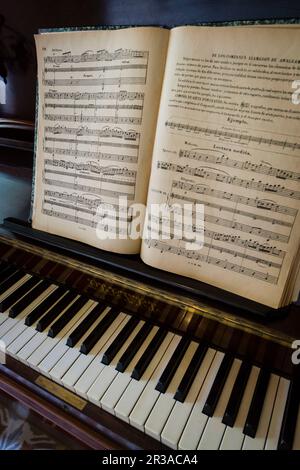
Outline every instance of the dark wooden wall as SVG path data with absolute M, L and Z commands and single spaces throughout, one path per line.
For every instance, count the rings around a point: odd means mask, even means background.
M 0 106 L 0 116 L 15 117 L 32 120 L 34 119 L 34 111 L 36 78 L 35 53 L 33 39 L 33 35 L 40 28 L 93 25 L 118 24 L 128 25 L 132 24 L 139 25 L 173 25 L 190 24 L 200 22 L 261 19 L 270 18 L 300 18 L 300 0 L 294 0 L 146 0 L 22 0 L 0 0 L 0 13 L 4 15 L 7 24 L 24 34 L 31 44 L 32 57 L 26 72 L 9 70 L 7 90 L 7 103 Z

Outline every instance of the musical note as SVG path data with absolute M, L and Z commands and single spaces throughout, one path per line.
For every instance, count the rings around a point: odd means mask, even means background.
M 148 60 L 149 52 L 147 51 L 143 51 L 124 49 L 120 49 L 112 52 L 107 50 L 103 50 L 95 52 L 90 52 L 81 54 L 73 55 L 70 53 L 66 55 L 62 55 L 44 56 L 44 63 L 53 63 L 57 64 L 66 63 L 72 63 L 106 61 L 118 60 L 142 58 Z
M 45 73 L 61 72 L 65 73 L 66 72 L 92 72 L 96 71 L 103 72 L 115 70 L 121 71 L 124 70 L 131 70 L 129 69 L 135 70 L 137 69 L 142 70 L 146 70 L 147 68 L 147 64 L 119 64 L 121 65 L 117 65 L 86 67 L 45 67 L 45 70 L 44 68 Z
M 173 121 L 166 121 L 165 126 L 178 131 L 184 131 L 193 133 L 198 134 L 203 134 L 208 135 L 214 137 L 222 137 L 232 139 L 236 139 L 242 142 L 248 143 L 251 137 L 251 142 L 254 142 L 260 145 L 276 146 L 284 150 L 285 148 L 289 149 L 293 151 L 300 150 L 300 143 L 296 142 L 290 142 L 286 140 L 276 140 L 276 139 L 244 134 L 232 131 L 211 129 L 206 127 L 202 127 L 197 125 L 191 125 L 177 122 Z
M 43 81 L 43 85 L 46 86 L 58 87 L 63 86 L 79 86 L 83 87 L 90 86 L 104 86 L 108 85 L 111 86 L 118 85 L 116 86 L 127 85 L 145 85 L 146 81 L 146 72 L 144 76 L 138 77 L 139 76 L 125 77 L 127 76 L 121 77 L 95 78 L 57 78 L 49 79 L 45 78 Z
M 172 186 L 175 188 L 181 189 L 185 191 L 192 192 L 209 196 L 216 198 L 229 200 L 234 203 L 239 204 L 245 205 L 258 208 L 291 216 L 296 217 L 298 213 L 298 210 L 287 206 L 281 205 L 269 200 L 248 197 L 226 191 L 222 191 L 211 188 L 202 184 L 191 183 L 175 180 L 173 180 Z M 197 199 L 181 195 L 180 198 L 185 201 L 194 203 L 199 202 Z
M 58 180 L 54 180 L 43 177 L 43 181 L 46 185 L 59 187 L 67 189 L 71 189 L 88 193 L 96 194 L 100 196 L 106 196 L 114 199 L 118 199 L 120 197 L 127 197 L 128 200 L 133 200 L 135 195 L 130 192 L 124 192 L 104 189 L 102 188 L 89 186 L 87 185 L 83 185 L 76 183 L 72 183 Z
M 186 158 L 203 162 L 217 164 L 228 167 L 251 172 L 272 176 L 279 179 L 300 181 L 300 173 L 272 167 L 270 164 L 262 163 L 253 163 L 249 161 L 245 161 L 235 160 L 225 156 L 226 155 L 219 156 L 204 154 L 197 151 L 179 150 L 179 158 Z
M 71 150 L 63 148 L 58 148 L 44 147 L 44 152 L 47 153 L 57 155 L 65 155 L 78 157 L 89 158 L 96 158 L 100 160 L 107 160 L 121 162 L 133 163 L 137 163 L 138 157 L 128 155 L 97 152 L 82 150 Z
M 243 275 L 255 278 L 265 282 L 273 284 L 277 284 L 278 280 L 278 276 L 276 276 L 257 270 L 242 266 L 239 264 L 233 263 L 225 259 L 221 259 L 208 255 L 208 256 L 201 253 L 201 251 L 191 250 L 171 245 L 167 243 L 152 239 L 146 239 L 145 242 L 149 248 L 154 248 L 158 250 L 162 253 L 170 253 L 207 264 L 211 264 L 218 267 L 223 269 L 228 270 L 239 273 Z
M 68 104 L 57 102 L 53 103 L 45 103 L 45 108 L 57 109 L 58 108 L 71 109 L 75 110 L 77 109 L 96 110 L 103 109 L 134 110 L 142 111 L 143 107 L 142 105 L 132 105 L 134 104 L 128 105 L 108 104 L 104 105 L 86 104 Z
M 247 211 L 242 210 L 227 206 L 206 201 L 202 203 L 207 207 L 210 207 L 218 210 L 227 212 L 232 213 L 236 215 L 241 215 L 250 218 L 254 220 L 260 220 L 271 223 L 273 225 L 277 225 L 292 228 L 293 224 L 292 222 L 288 222 L 283 220 L 277 219 Z M 196 200 L 173 192 L 171 192 L 170 195 L 171 198 L 181 200 L 187 202 L 191 202 L 196 203 Z M 198 203 L 201 201 L 197 201 Z
M 239 252 L 236 250 L 219 245 L 214 244 L 210 242 L 204 242 L 202 247 L 210 248 L 208 249 L 218 251 L 221 253 L 225 253 L 235 257 L 245 259 L 257 263 L 264 264 L 270 267 L 277 269 L 281 269 L 282 264 L 276 262 L 263 260 L 260 256 L 260 258 L 244 253 Z M 151 234 L 152 238 L 156 239 L 164 235 L 168 235 L 167 233 L 160 230 L 156 230 L 150 225 L 148 225 L 148 230 L 151 230 Z M 193 228 L 185 224 L 184 229 L 186 233 L 190 232 L 193 235 L 196 231 L 191 229 Z M 189 237 L 184 236 L 180 238 L 181 241 L 186 242 L 190 241 Z M 174 237 L 174 232 L 171 232 L 171 238 Z
M 131 130 L 124 130 L 117 127 L 114 128 L 107 126 L 101 129 L 91 129 L 86 126 L 82 126 L 78 128 L 71 128 L 64 126 L 57 125 L 55 126 L 45 126 L 45 133 L 51 133 L 57 135 L 62 134 L 66 134 L 80 136 L 95 136 L 101 138 L 112 138 L 110 137 L 121 139 L 133 141 L 139 141 L 140 135 L 137 131 Z M 100 141 L 65 139 L 53 138 L 45 136 L 45 139 L 51 141 L 57 142 L 60 141 L 70 143 L 87 143 L 92 145 L 96 145 Z M 122 143 L 121 145 L 130 148 L 138 148 L 138 145 L 134 145 Z M 107 142 L 105 145 L 109 145 Z
M 243 179 L 236 176 L 232 176 L 214 171 L 204 168 L 194 168 L 187 165 L 180 165 L 159 161 L 157 163 L 157 168 L 164 170 L 171 171 L 198 177 L 205 178 L 206 180 L 210 180 L 241 187 L 248 189 L 253 189 L 258 191 L 276 193 L 276 195 L 284 196 L 284 197 L 296 199 L 300 199 L 300 191 L 291 190 L 280 185 L 268 183 L 264 183 L 260 181 Z
M 45 159 L 44 162 L 46 168 L 46 165 L 56 167 L 67 169 L 74 169 L 77 171 L 84 171 L 94 173 L 99 175 L 100 174 L 108 176 L 122 175 L 122 176 L 135 179 L 136 175 L 136 170 L 130 170 L 127 168 L 122 167 L 106 166 L 100 166 L 97 162 L 82 163 L 78 163 L 70 161 L 63 160 L 49 159 Z M 51 170 L 45 168 L 45 171 L 51 172 Z M 68 173 L 66 174 L 72 176 L 72 173 Z M 120 184 L 120 182 L 117 183 Z
M 52 114 L 45 114 L 44 117 L 45 120 L 55 121 L 74 122 L 78 122 L 101 123 L 109 123 L 128 124 L 141 125 L 141 118 L 132 117 L 128 116 L 108 116 L 74 115 Z
M 118 92 L 96 92 L 92 93 L 88 92 L 66 92 L 50 91 L 45 93 L 45 100 L 49 99 L 66 100 L 89 100 L 93 101 L 100 100 L 111 100 L 109 101 L 118 100 L 116 101 L 135 100 L 144 101 L 144 93 L 140 92 L 122 90 Z

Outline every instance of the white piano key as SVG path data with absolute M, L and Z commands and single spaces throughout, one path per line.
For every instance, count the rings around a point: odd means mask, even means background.
M 135 405 L 129 417 L 129 421 L 131 425 L 137 428 L 142 431 L 144 431 L 144 425 L 152 409 L 160 394 L 155 388 L 160 377 L 165 368 L 173 354 L 181 338 L 182 337 L 175 334 L 165 353 L 158 365 L 154 373 L 141 394 L 139 399 Z
M 24 322 L 24 318 L 43 300 L 45 296 L 46 291 L 45 291 L 27 306 L 17 317 L 13 319 L 15 323 L 13 327 L 2 337 L 2 340 L 6 346 L 8 352 L 10 351 L 9 346 L 28 328 Z
M 15 319 L 7 317 L 7 320 L 3 322 L 0 326 L 0 338 L 2 341 L 2 339 L 17 323 L 17 319 Z
M 252 438 L 246 435 L 243 445 L 243 450 L 262 450 L 264 447 L 267 435 L 271 417 L 274 404 L 276 397 L 277 390 L 279 381 L 279 375 L 271 374 L 261 415 L 257 431 L 255 438 Z
M 36 329 L 32 327 L 28 327 L 8 346 L 7 350 L 9 354 L 21 360 L 18 356 L 19 351 L 37 334 Z
M 140 330 L 144 324 L 144 321 L 140 321 L 123 345 L 111 362 L 110 365 L 106 365 L 100 374 L 87 393 L 88 399 L 99 406 L 101 405 L 101 399 L 112 382 L 118 373 L 119 372 L 115 369 L 119 359 L 126 350 L 133 340 L 136 335 Z
M 23 363 L 26 357 L 26 350 L 28 349 L 28 345 L 33 338 L 34 337 L 40 341 L 42 341 L 40 334 L 36 331 L 35 327 L 37 322 L 36 322 L 28 328 L 27 325 L 25 330 L 8 346 L 7 351 L 14 357 L 18 357 L 18 353 L 25 345 L 27 349 L 23 351 L 19 358 Z M 17 318 L 20 319 L 22 316 L 22 322 L 26 316 L 48 296 L 58 287 L 55 285 L 51 285 L 46 291 L 33 302 L 31 303 L 29 307 L 24 310 Z M 45 334 L 43 341 L 46 337 Z
M 115 378 L 103 396 L 101 400 L 101 404 L 102 408 L 112 413 L 115 407 L 131 380 L 131 375 L 134 367 L 137 362 L 140 358 L 158 330 L 158 327 L 153 327 L 142 345 L 133 358 L 124 372 L 118 372 Z
M 220 446 L 220 450 L 241 450 L 245 437 L 243 430 L 250 406 L 252 400 L 258 377 L 260 370 L 257 366 L 253 366 L 251 370 L 247 384 L 245 390 L 235 422 L 233 427 L 227 426 Z
M 28 345 L 32 342 L 31 352 L 27 356 L 26 360 L 28 365 L 34 369 L 39 371 L 39 365 L 42 361 L 47 359 L 48 356 L 55 347 L 59 343 L 60 339 L 65 337 L 65 341 L 67 341 L 66 337 L 74 324 L 74 317 L 63 329 L 58 336 L 54 338 L 50 338 L 47 333 L 48 329 L 44 330 L 46 331 L 38 332 L 37 334 Z M 65 309 L 63 309 L 62 313 L 66 311 L 75 301 L 74 299 Z M 49 326 L 50 326 L 58 319 L 56 318 Z M 78 313 L 81 313 L 85 306 L 83 306 L 82 310 Z M 36 342 L 38 344 L 34 347 Z M 78 318 L 76 316 L 76 321 Z
M 62 378 L 62 382 L 64 386 L 71 389 L 75 391 L 74 385 L 76 384 L 95 358 L 107 347 L 106 344 L 107 342 L 125 318 L 125 313 L 120 313 L 114 320 L 109 328 L 102 336 L 92 349 L 87 355 L 81 353 L 77 359 L 74 363 Z M 100 322 L 107 313 L 106 312 L 99 319 Z M 101 364 L 102 356 L 97 358 Z
M 159 440 L 163 429 L 168 418 L 176 402 L 174 396 L 183 376 L 185 373 L 198 346 L 198 343 L 192 341 L 182 359 L 179 366 L 174 375 L 165 393 L 161 393 L 152 410 L 145 424 L 145 433 Z
M 293 443 L 293 450 L 300 450 L 300 407 L 299 405 L 297 420 L 295 431 L 295 433 Z
M 6 313 L 0 313 L 0 325 L 5 321 L 6 321 L 8 317 Z
M 279 382 L 276 398 L 272 415 L 271 421 L 268 432 L 267 439 L 265 445 L 265 450 L 276 450 L 277 448 L 280 433 L 284 412 L 285 406 L 287 399 L 288 392 L 290 384 L 290 381 L 282 377 Z
M 44 374 L 50 377 L 50 372 L 56 364 L 66 352 L 69 348 L 66 344 L 67 339 L 69 335 L 70 331 L 72 331 L 74 327 L 76 327 L 81 320 L 85 313 L 87 308 L 89 308 L 89 302 L 87 302 L 75 315 L 60 332 L 57 336 L 53 338 L 48 338 L 53 341 L 52 345 L 54 345 L 51 350 L 47 355 L 37 366 L 38 370 Z M 55 380 L 55 377 L 52 378 Z
M 20 321 L 16 321 L 15 325 L 1 338 L 1 341 L 5 344 L 6 348 L 7 349 L 10 344 L 26 329 L 26 327 L 23 322 L 22 324 Z
M 224 356 L 224 353 L 218 351 L 215 356 L 196 401 L 193 407 L 190 415 L 185 427 L 178 445 L 178 448 L 184 450 L 192 450 L 196 449 L 204 428 L 208 420 L 208 416 L 204 415 L 202 411 L 207 398 L 216 376 Z
M 32 367 L 35 368 L 36 364 L 40 362 L 40 359 L 35 365 L 35 362 L 30 360 L 31 356 L 32 355 L 36 352 L 38 348 L 48 340 L 47 333 L 43 332 L 39 332 L 35 331 L 35 335 L 30 338 L 28 342 L 24 344 L 22 348 L 18 351 L 17 355 L 18 359 Z M 46 356 L 47 352 L 45 352 Z
M 155 370 L 165 353 L 170 344 L 170 343 L 174 336 L 174 334 L 169 332 L 164 339 L 162 343 L 155 354 L 152 359 L 140 380 L 132 379 L 124 392 L 121 397 L 115 408 L 115 412 L 116 416 L 125 421 L 129 423 L 129 416 Z
M 209 418 L 199 442 L 198 446 L 198 450 L 218 450 L 223 437 L 226 426 L 222 421 L 236 378 L 242 362 L 238 359 L 234 359 L 232 366 L 226 380 L 213 416 Z
M 18 358 L 23 362 L 34 369 L 38 370 L 38 365 L 50 352 L 55 346 L 59 340 L 59 337 L 51 338 L 47 336 L 47 330 L 42 332 L 38 332 L 30 339 L 28 343 L 24 345 L 22 349 L 18 353 Z M 73 325 L 73 320 L 67 324 L 60 334 L 60 336 L 69 331 L 69 325 Z M 76 299 L 75 299 L 59 314 L 61 315 L 74 303 Z M 57 320 L 55 318 L 54 322 Z
M 97 356 L 93 360 L 77 382 L 75 383 L 74 388 L 77 394 L 82 396 L 87 399 L 87 393 L 102 371 L 105 366 L 101 361 L 104 353 L 106 350 L 112 343 L 129 320 L 130 316 L 123 313 L 122 314 L 124 317 L 120 324 L 114 332 L 110 337 L 105 346 Z
M 80 354 L 80 350 L 81 340 L 79 343 L 72 348 L 66 345 L 66 351 L 59 361 L 55 365 L 49 373 L 51 377 L 55 380 L 59 381 L 72 365 L 79 356 Z M 97 302 L 90 300 L 85 304 L 86 309 L 85 314 L 80 318 L 80 324 L 97 304 Z M 88 333 L 92 331 L 93 326 L 91 326 L 88 331 Z M 65 337 L 65 344 L 68 339 Z
M 216 350 L 209 348 L 206 353 L 192 385 L 183 403 L 177 401 L 167 421 L 161 434 L 161 439 L 162 443 L 173 449 L 177 449 L 180 438 L 189 417 L 190 413 L 205 379 L 216 353 Z

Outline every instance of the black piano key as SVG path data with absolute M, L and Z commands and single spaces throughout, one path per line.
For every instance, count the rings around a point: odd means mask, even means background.
M 175 373 L 188 347 L 190 343 L 190 339 L 183 337 L 180 341 L 160 378 L 155 388 L 157 390 L 162 393 L 165 392 Z
M 8 265 L 4 260 L 1 260 L 0 263 L 0 273 L 1 275 L 1 271 L 2 271 L 9 266 Z
M 31 326 L 45 314 L 47 310 L 57 302 L 63 295 L 66 292 L 64 288 L 60 287 L 56 289 L 48 296 L 36 307 L 29 313 L 25 319 L 25 322 L 24 322 L 26 326 Z
M 187 369 L 180 383 L 174 396 L 174 399 L 180 402 L 184 402 L 201 364 L 204 358 L 208 348 L 206 344 L 199 344 Z
M 233 356 L 230 354 L 225 354 L 210 391 L 205 404 L 202 411 L 205 414 L 210 417 L 213 416 L 214 412 L 223 389 L 225 383 L 233 362 Z
M 76 297 L 77 295 L 74 291 L 69 291 L 38 321 L 36 328 L 37 331 L 41 332 L 45 330 L 61 313 Z
M 251 403 L 245 423 L 243 431 L 244 434 L 254 438 L 256 434 L 259 423 L 262 410 L 265 399 L 268 386 L 270 378 L 270 374 L 268 371 L 261 369 L 259 375 L 256 385 Z
M 9 266 L 7 265 L 1 270 L 0 275 L 0 283 L 1 283 L 6 280 L 15 272 L 18 270 L 13 266 Z
M 21 299 L 11 307 L 9 311 L 9 315 L 11 318 L 15 318 L 36 299 L 49 287 L 50 283 L 50 282 L 46 280 L 42 281 L 38 284 L 31 290 Z
M 109 365 L 115 356 L 124 344 L 134 329 L 138 324 L 140 320 L 134 317 L 132 317 L 126 324 L 110 346 L 105 352 L 103 355 L 102 359 L 102 363 L 106 365 Z
M 116 368 L 117 371 L 122 372 L 127 368 L 129 364 L 136 354 L 143 343 L 146 339 L 148 335 L 152 328 L 152 326 L 150 323 L 146 322 L 142 327 L 135 337 L 132 342 L 123 354 L 119 360 L 117 365 Z
M 244 393 L 249 377 L 251 370 L 251 364 L 247 363 L 248 362 L 243 362 L 240 368 L 233 387 L 222 421 L 225 424 L 231 427 L 234 425 L 240 406 Z
M 75 345 L 82 337 L 99 317 L 103 311 L 105 307 L 104 305 L 99 303 L 94 307 L 91 311 L 78 326 L 71 334 L 68 338 L 66 344 L 71 347 L 74 347 Z
M 2 295 L 4 293 L 22 278 L 25 274 L 24 272 L 17 270 L 15 270 L 11 275 L 0 284 L 0 295 Z
M 297 421 L 299 405 L 300 405 L 300 379 L 292 381 L 290 385 L 285 408 L 278 444 L 278 450 L 292 450 L 293 446 L 294 435 Z
M 32 289 L 36 284 L 40 282 L 40 279 L 33 277 L 31 277 L 13 292 L 8 296 L 0 302 L 0 312 L 3 312 L 7 310 L 15 303 Z
M 59 333 L 74 317 L 83 307 L 86 303 L 88 299 L 84 296 L 79 296 L 81 297 L 77 298 L 73 304 L 57 319 L 55 323 L 53 323 L 48 332 L 48 336 L 53 338 L 59 334 Z
M 167 331 L 161 328 L 157 332 L 152 340 L 135 366 L 131 375 L 132 379 L 140 380 L 151 361 L 165 338 L 167 334 Z
M 80 350 L 81 354 L 88 354 L 101 337 L 107 330 L 113 322 L 118 315 L 119 311 L 115 309 L 111 309 L 99 323 L 84 341 L 81 345 Z

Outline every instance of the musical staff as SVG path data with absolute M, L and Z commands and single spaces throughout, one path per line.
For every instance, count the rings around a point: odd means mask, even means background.
M 111 86 L 134 85 L 145 85 L 146 81 L 146 74 L 145 76 L 138 77 L 118 77 L 96 78 L 61 78 L 43 79 L 43 85 L 46 86 L 56 87 L 65 86 L 79 86 L 83 87 L 90 86 Z
M 128 200 L 134 200 L 134 195 L 130 192 L 125 192 L 110 190 L 98 187 L 89 186 L 87 185 L 83 185 L 76 183 L 72 183 L 64 181 L 48 179 L 50 178 L 43 178 L 43 183 L 47 185 L 52 186 L 60 187 L 66 189 L 70 189 L 86 193 L 96 194 L 102 197 L 106 196 L 110 198 L 117 199 L 120 197 L 127 197 Z
M 53 63 L 57 64 L 66 63 L 81 63 L 103 61 L 108 61 L 130 59 L 140 59 L 142 58 L 148 60 L 149 52 L 147 51 L 132 50 L 126 49 L 119 49 L 114 51 L 102 50 L 94 52 L 85 52 L 81 54 L 77 54 L 73 55 L 70 51 L 60 55 L 46 56 L 44 58 L 44 63 Z
M 45 113 L 44 118 L 46 120 L 54 121 L 75 122 L 103 123 L 127 124 L 141 125 L 141 118 L 132 117 L 128 116 L 97 116 L 85 115 L 79 114 L 81 115 L 49 114 Z
M 118 128 L 112 128 L 108 126 L 101 129 L 91 129 L 86 126 L 82 126 L 78 128 L 71 128 L 64 126 L 45 126 L 45 133 L 51 133 L 57 135 L 64 134 L 80 136 L 95 136 L 99 138 L 115 138 L 135 141 L 139 141 L 140 136 L 139 132 L 131 130 L 125 130 Z M 60 141 L 70 143 L 88 143 L 94 145 L 99 145 L 98 141 L 90 141 L 76 140 L 53 138 L 45 136 L 45 140 L 57 142 Z M 131 144 L 129 148 L 138 148 L 138 145 L 133 146 Z M 122 143 L 122 146 L 128 146 L 128 144 Z M 101 143 L 101 145 L 110 145 L 105 143 Z
M 123 90 L 116 92 L 96 92 L 92 93 L 88 92 L 66 92 L 50 91 L 45 93 L 45 100 L 49 99 L 64 100 L 89 100 L 93 101 L 100 100 L 120 101 L 131 100 L 129 101 L 135 100 L 144 101 L 144 93 L 132 91 Z
M 171 171 L 198 177 L 231 185 L 263 192 L 273 193 L 287 198 L 300 199 L 300 191 L 292 190 L 278 184 L 264 183 L 260 181 L 249 180 L 221 173 L 204 168 L 194 168 L 187 165 L 181 165 L 158 161 L 157 164 L 157 168 L 164 170 Z
M 204 154 L 201 152 L 197 151 L 179 150 L 179 158 L 187 158 L 193 160 L 210 163 L 237 169 L 275 177 L 276 178 L 285 180 L 289 179 L 290 180 L 300 181 L 300 173 L 295 172 L 273 167 L 267 163 L 253 163 L 247 160 L 243 161 L 232 159 L 224 155 L 218 156 L 214 155 Z
M 75 111 L 76 109 L 95 110 L 105 109 L 122 110 L 134 110 L 141 111 L 144 107 L 140 105 L 135 105 L 131 104 L 131 105 L 108 104 L 104 105 L 86 104 L 68 104 L 57 102 L 53 103 L 45 103 L 45 108 L 58 109 L 56 108 L 72 109 Z
M 206 248 L 217 251 L 220 253 L 224 253 L 237 258 L 245 259 L 252 262 L 270 267 L 277 269 L 280 269 L 282 265 L 278 263 L 271 261 L 266 260 L 244 253 L 242 253 L 236 250 L 222 246 L 214 244 L 210 242 L 204 242 L 203 245 Z M 151 226 L 148 225 L 148 229 L 151 230 L 151 235 L 153 239 L 160 237 L 168 233 L 158 230 L 154 230 Z M 192 227 L 187 225 L 185 228 L 186 231 L 190 230 L 193 234 L 195 231 Z M 183 236 L 180 240 L 184 242 L 190 241 L 187 237 Z M 174 234 L 175 233 L 171 232 L 171 239 L 174 239 Z
M 80 51 L 80 42 L 77 42 L 76 53 L 70 50 L 46 47 L 42 49 L 40 61 L 41 71 L 39 79 L 39 113 L 43 116 L 42 131 L 39 137 L 39 148 L 42 152 L 43 160 L 39 167 L 43 185 L 41 210 L 44 215 L 80 225 L 96 228 L 96 212 L 98 205 L 113 204 L 114 208 L 119 209 L 119 197 L 125 197 L 129 201 L 135 201 L 136 185 L 140 148 L 140 138 L 146 90 L 148 67 L 149 51 L 125 49 Z M 104 230 L 111 230 L 108 225 Z
M 76 212 L 77 215 L 79 211 L 80 212 L 84 212 L 86 214 L 91 214 L 94 218 L 97 214 L 97 209 L 100 204 L 96 204 L 94 201 L 90 200 L 90 201 L 87 200 L 81 205 L 86 207 L 81 207 L 80 204 L 81 204 L 79 198 L 74 206 L 74 204 L 68 204 L 64 202 L 54 201 L 46 198 L 43 202 L 44 205 L 48 204 L 52 206 L 62 207 L 65 209 L 69 209 Z M 126 222 L 130 223 L 132 220 L 132 216 L 124 217 L 115 216 L 115 213 L 113 216 L 109 214 L 105 213 L 105 218 L 104 216 L 105 221 L 110 220 L 121 222 Z
M 187 259 L 191 259 L 195 261 L 203 262 L 207 264 L 211 264 L 222 269 L 231 271 L 236 272 L 240 274 L 258 279 L 265 282 L 273 284 L 277 284 L 278 276 L 271 275 L 271 274 L 249 268 L 242 265 L 231 262 L 226 259 L 221 259 L 214 257 L 210 255 L 203 254 L 198 250 L 188 250 L 184 248 L 171 245 L 167 243 L 156 240 L 151 240 L 149 239 L 144 241 L 149 248 L 153 248 L 158 250 L 162 253 L 169 253 L 181 256 Z
M 103 198 L 97 198 L 91 199 L 91 196 L 94 197 L 94 195 L 90 195 L 77 193 L 71 193 L 57 191 L 45 190 L 43 195 L 46 197 L 64 200 L 69 201 L 75 203 L 76 206 L 82 204 L 80 205 L 85 205 L 89 207 L 97 207 L 101 205 L 101 207 L 108 209 L 112 208 L 117 211 L 117 210 L 121 213 L 123 212 L 127 214 L 127 207 L 123 206 L 119 206 L 119 204 L 115 204 L 111 203 L 107 204 L 103 202 Z M 52 200 L 49 200 L 49 204 L 52 204 Z M 131 220 L 131 216 L 126 219 Z
M 121 71 L 124 70 L 130 70 L 130 69 L 134 70 L 138 69 L 139 70 L 147 70 L 147 64 L 123 64 L 118 65 L 101 66 L 87 67 L 45 67 L 44 72 L 47 73 L 72 72 L 70 73 L 77 72 L 91 72 L 98 71 L 103 73 L 108 71 L 115 70 Z
M 44 164 L 45 165 L 67 169 L 74 169 L 77 171 L 84 171 L 93 173 L 113 176 L 114 175 L 121 175 L 125 177 L 136 178 L 136 170 L 130 170 L 127 168 L 122 167 L 106 166 L 101 166 L 94 162 L 84 163 L 80 163 L 69 161 L 63 160 L 49 159 L 45 159 Z M 67 174 L 72 174 L 68 172 Z
M 44 152 L 55 155 L 65 155 L 77 157 L 90 158 L 96 158 L 102 160 L 106 160 L 120 162 L 137 163 L 138 157 L 134 156 L 118 154 L 106 153 L 96 151 L 96 152 L 84 150 L 73 150 L 62 148 L 58 148 L 44 147 Z
M 109 178 L 105 178 L 105 176 L 95 176 L 73 172 L 66 172 L 48 169 L 44 170 L 45 175 L 50 174 L 55 174 L 57 175 L 82 179 L 87 179 L 93 181 L 110 183 L 111 184 L 117 184 L 129 186 L 135 186 L 135 178 L 133 181 L 129 181 L 117 179 Z M 122 176 L 126 176 L 124 174 L 120 173 L 115 173 Z
M 238 209 L 234 207 L 230 207 L 225 205 L 217 204 L 207 201 L 203 202 L 204 206 L 219 210 L 218 211 L 222 212 L 228 212 L 237 215 L 248 217 L 253 220 L 259 220 L 270 223 L 273 225 L 277 225 L 279 226 L 292 228 L 293 224 L 292 222 L 287 222 L 283 220 L 269 217 L 251 212 Z M 180 200 L 185 202 L 200 203 L 200 201 L 193 198 L 189 198 L 180 194 L 175 193 L 171 191 L 170 196 L 171 200 L 177 199 L 175 200 Z
M 109 226 L 106 224 L 102 226 L 99 220 L 88 219 L 67 213 L 47 209 L 43 207 L 42 209 L 42 213 L 47 216 L 61 219 L 81 225 L 93 228 L 100 228 L 104 231 L 109 232 L 115 232 L 116 228 L 113 226 Z M 118 227 L 118 233 L 126 237 L 128 233 L 127 229 L 123 229 L 122 227 Z
M 254 207 L 260 209 L 267 210 L 271 212 L 275 212 L 291 216 L 296 217 L 298 213 L 298 210 L 287 206 L 281 205 L 267 199 L 263 199 L 253 198 L 232 193 L 228 191 L 222 191 L 214 189 L 208 186 L 202 184 L 192 183 L 175 180 L 173 180 L 172 187 L 184 190 L 184 191 L 193 192 L 225 200 L 229 200 L 233 203 L 238 204 Z M 194 203 L 199 202 L 197 199 L 184 196 L 180 197 L 187 202 L 192 202 Z
M 196 134 L 202 134 L 214 137 L 222 137 L 228 139 L 235 139 L 242 143 L 248 144 L 252 142 L 261 145 L 274 146 L 280 148 L 281 150 L 288 149 L 293 151 L 300 150 L 300 143 L 296 142 L 291 142 L 287 140 L 281 140 L 273 138 L 268 138 L 260 136 L 251 135 L 240 133 L 235 131 L 218 129 L 212 129 L 207 127 L 203 127 L 198 125 L 193 125 L 181 123 L 173 121 L 166 121 L 165 126 L 171 129 L 175 129 L 180 132 L 180 131 L 184 131 L 189 132 Z

